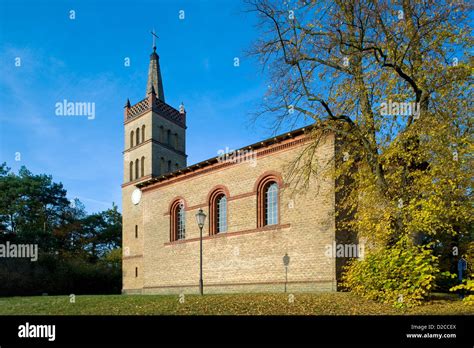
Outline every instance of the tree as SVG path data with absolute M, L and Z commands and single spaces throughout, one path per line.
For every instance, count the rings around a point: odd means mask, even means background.
M 256 0 L 248 1 L 250 9 L 259 15 L 262 34 L 251 53 L 259 58 L 271 81 L 271 86 L 258 116 L 271 115 L 276 121 L 275 127 L 301 120 L 310 120 L 315 123 L 312 133 L 313 141 L 290 167 L 288 178 L 297 186 L 305 187 L 315 175 L 328 174 L 344 178 L 346 194 L 341 210 L 353 217 L 345 222 L 347 230 L 356 231 L 360 239 L 366 243 L 366 251 L 375 255 L 389 249 L 428 246 L 432 252 L 425 262 L 428 266 L 431 257 L 452 252 L 453 245 L 465 250 L 467 243 L 460 244 L 461 240 L 472 240 L 472 192 L 470 188 L 472 144 L 470 140 L 472 122 L 469 116 L 471 94 L 469 49 L 472 45 L 468 20 L 470 6 L 467 2 L 399 1 L 312 1 L 288 2 Z M 339 152 L 330 164 L 338 164 L 334 173 L 331 165 L 321 169 L 313 156 L 322 138 L 329 130 L 336 133 L 341 142 L 340 151 L 347 154 L 345 161 L 338 161 Z M 432 281 L 425 288 L 431 288 Z
M 67 193 L 62 184 L 54 182 L 50 175 L 34 175 L 23 166 L 17 174 L 12 173 L 5 163 L 0 166 L 0 244 L 7 241 L 18 244 L 37 244 L 39 253 L 37 262 L 32 262 L 28 259 L 14 258 L 0 258 L 0 295 L 15 295 L 38 294 L 44 292 L 59 294 L 82 293 L 103 293 L 120 291 L 121 281 L 121 215 L 116 205 L 103 212 L 87 215 L 83 204 L 76 198 L 72 203 L 67 197 Z
M 121 215 L 118 211 L 117 206 L 113 204 L 112 208 L 102 212 L 90 215 L 83 219 L 81 224 L 82 234 L 82 244 L 84 249 L 88 251 L 92 260 L 96 260 L 101 257 L 102 257 L 112 250 L 120 247 L 122 227 Z
M 69 207 L 70 203 L 66 196 L 66 191 L 61 183 L 54 183 L 51 176 L 41 175 L 34 175 L 24 167 L 20 168 L 18 175 L 10 172 L 4 163 L 0 175 L 0 220 L 2 223 L 2 229 L 5 235 L 14 236 L 18 241 L 27 240 L 31 243 L 36 243 L 41 244 L 43 250 L 51 250 L 55 248 L 54 242 L 52 238 L 52 230 L 64 222 L 64 214 Z

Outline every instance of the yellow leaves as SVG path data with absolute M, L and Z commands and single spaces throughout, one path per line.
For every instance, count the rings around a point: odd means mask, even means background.
M 398 308 L 411 307 L 421 304 L 421 301 L 429 295 L 432 288 L 438 272 L 437 263 L 437 257 L 432 256 L 430 250 L 426 248 L 412 245 L 407 238 L 402 238 L 396 245 L 370 253 L 362 261 L 350 264 L 347 268 L 343 279 L 345 286 L 361 296 L 391 304 Z
M 353 293 L 341 292 L 337 293 L 324 293 L 312 294 L 294 293 L 294 302 L 289 302 L 289 294 L 280 293 L 270 294 L 243 294 L 221 295 L 186 295 L 186 301 L 182 305 L 178 301 L 178 296 L 170 295 L 98 295 L 77 296 L 77 301 L 74 306 L 69 303 L 67 296 L 52 296 L 22 297 L 5 298 L 0 301 L 0 315 L 30 315 L 34 314 L 53 315 L 379 315 L 384 314 L 395 315 L 403 313 L 412 314 L 422 313 L 429 314 L 446 314 L 469 313 L 470 309 L 460 301 L 436 301 L 417 308 L 397 309 L 392 306 L 390 301 L 384 300 L 379 303 L 375 301 L 379 299 L 376 295 L 371 300 L 362 298 Z M 417 294 L 418 300 L 422 298 Z
M 466 304 L 470 305 L 474 305 L 474 279 L 467 279 L 469 280 L 464 280 L 463 283 L 458 285 L 451 288 L 450 289 L 451 292 L 455 292 L 462 291 L 466 295 L 463 300 Z

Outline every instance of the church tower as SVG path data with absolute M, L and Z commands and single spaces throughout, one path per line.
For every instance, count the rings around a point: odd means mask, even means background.
M 122 186 L 122 203 L 123 217 L 122 232 L 123 254 L 123 287 L 133 293 L 135 291 L 140 292 L 144 281 L 144 265 L 143 261 L 144 247 L 144 225 L 143 204 L 140 204 L 141 192 L 136 185 L 152 178 L 156 178 L 183 168 L 187 167 L 187 159 L 185 142 L 186 128 L 186 113 L 182 104 L 178 110 L 167 104 L 165 99 L 158 55 L 154 46 L 150 58 L 146 94 L 144 99 L 132 105 L 128 99 L 124 109 L 124 149 L 123 153 L 124 161 L 124 178 Z
M 124 112 L 125 143 L 124 156 L 124 183 L 137 182 L 153 177 L 157 177 L 177 170 L 186 167 L 187 158 L 185 144 L 186 114 L 182 104 L 179 111 L 165 103 L 163 84 L 160 70 L 159 57 L 154 46 L 150 58 L 146 95 L 144 99 L 134 105 L 127 101 Z

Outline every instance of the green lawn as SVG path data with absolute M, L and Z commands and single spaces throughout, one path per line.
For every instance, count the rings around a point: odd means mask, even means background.
M 76 296 L 75 303 L 70 303 L 70 296 L 47 296 L 0 298 L 0 315 L 151 315 L 194 315 L 198 314 L 209 315 L 260 315 L 264 314 L 283 315 L 369 315 L 386 314 L 390 315 L 405 314 L 422 314 L 435 315 L 442 314 L 474 314 L 474 306 L 469 306 L 456 299 L 440 297 L 414 309 L 400 310 L 381 304 L 359 298 L 349 293 L 323 293 L 321 294 L 294 294 L 294 302 L 290 302 L 287 294 L 247 294 L 225 295 L 206 295 L 202 297 L 195 295 L 187 295 L 184 299 L 184 303 L 180 303 L 179 296 L 137 295 L 92 295 Z

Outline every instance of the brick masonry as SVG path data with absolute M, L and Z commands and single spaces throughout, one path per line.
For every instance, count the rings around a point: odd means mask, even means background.
M 141 202 L 135 206 L 131 201 L 131 195 L 137 183 L 142 182 L 161 169 L 155 162 L 164 152 L 185 167 L 185 157 L 151 142 L 136 149 L 124 152 L 123 219 L 123 293 L 164 294 L 197 293 L 199 281 L 199 230 L 195 218 L 196 211 L 201 207 L 209 218 L 209 196 L 215 186 L 224 186 L 228 192 L 228 232 L 210 236 L 208 218 L 203 231 L 203 276 L 205 293 L 258 292 L 283 292 L 286 286 L 288 292 L 336 291 L 336 260 L 325 255 L 326 246 L 331 245 L 335 239 L 335 199 L 334 180 L 327 178 L 315 178 L 305 194 L 294 195 L 287 179 L 287 167 L 306 146 L 305 136 L 301 135 L 259 149 L 256 165 L 252 166 L 250 162 L 237 163 L 224 166 L 220 163 L 214 163 L 191 174 L 181 174 L 143 188 Z M 283 183 L 279 193 L 280 220 L 277 226 L 257 228 L 257 194 L 254 188 L 265 173 L 275 173 L 281 176 Z M 172 202 L 179 198 L 184 199 L 186 210 L 186 240 L 170 242 L 170 218 L 169 209 Z M 154 131 L 149 135 L 158 141 L 159 137 L 153 122 L 158 125 L 164 122 L 151 113 L 125 125 L 125 145 L 128 150 L 128 133 L 142 123 Z M 128 164 L 131 159 L 143 155 L 150 158 L 144 178 L 130 183 L 128 176 Z M 316 156 L 320 164 L 333 158 L 335 145 L 333 135 L 329 134 L 319 146 Z M 290 260 L 286 279 L 283 257 L 287 253 Z M 184 129 L 175 128 L 173 132 L 179 132 L 184 139 Z M 180 149 L 185 153 L 184 140 Z M 136 225 L 138 230 L 138 239 L 135 234 Z

